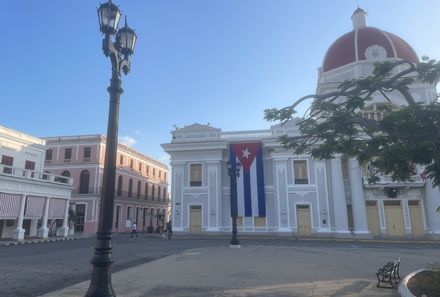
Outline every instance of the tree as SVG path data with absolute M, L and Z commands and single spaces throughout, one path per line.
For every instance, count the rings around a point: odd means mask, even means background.
M 356 158 L 362 163 L 369 161 L 382 173 L 391 175 L 395 181 L 410 181 L 412 175 L 416 174 L 415 163 L 424 166 L 427 178 L 430 178 L 435 186 L 440 186 L 440 105 L 437 98 L 430 98 L 431 104 L 418 104 L 409 90 L 409 86 L 415 82 L 437 84 L 440 74 L 440 62 L 424 57 L 420 63 L 414 64 L 406 60 L 390 62 L 376 63 L 372 74 L 366 78 L 347 80 L 340 84 L 336 91 L 323 94 L 315 94 L 302 97 L 290 106 L 280 109 L 265 109 L 265 119 L 272 121 L 279 121 L 283 124 L 292 118 L 296 113 L 295 108 L 303 101 L 313 99 L 310 109 L 299 124 L 300 135 L 294 136 L 283 136 L 279 139 L 285 148 L 293 149 L 295 153 L 307 153 L 317 159 L 332 159 L 338 154 L 351 158 Z M 367 116 L 366 107 L 373 102 L 373 97 L 378 91 L 384 99 L 384 103 L 377 108 L 372 116 Z M 399 92 L 406 102 L 405 106 L 397 106 L 390 96 L 391 92 Z M 374 182 L 376 178 L 370 175 L 370 181 Z

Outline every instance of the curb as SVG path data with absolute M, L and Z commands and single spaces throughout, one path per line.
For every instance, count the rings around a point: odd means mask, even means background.
M 415 297 L 410 291 L 407 287 L 407 284 L 410 279 L 416 274 L 425 270 L 427 269 L 419 269 L 409 274 L 403 279 L 401 281 L 398 286 L 398 290 L 399 294 L 403 297 Z
M 22 241 L 16 241 L 0 242 L 0 246 L 13 246 L 29 244 L 45 243 L 62 241 L 73 240 L 78 240 L 82 238 L 83 237 L 69 237 L 65 238 L 60 238 L 42 239 L 38 239 Z

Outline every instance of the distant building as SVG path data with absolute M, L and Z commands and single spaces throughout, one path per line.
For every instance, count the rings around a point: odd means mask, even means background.
M 137 223 L 139 231 L 147 231 L 148 227 L 164 226 L 165 222 L 168 218 L 169 201 L 168 188 L 168 170 L 167 166 L 127 146 L 119 144 L 117 152 L 117 164 L 115 185 L 114 232 L 129 232 L 131 223 Z M 73 178 L 73 184 L 72 203 L 76 213 L 75 233 L 93 234 L 97 231 L 105 155 L 106 139 L 103 135 L 82 135 L 78 136 L 45 137 L 47 146 L 45 160 L 45 170 L 52 173 Z
M 68 236 L 68 210 L 73 181 L 71 178 L 50 174 L 43 171 L 45 151 L 45 140 L 0 126 L 0 156 L 1 160 L 0 169 L 0 238 L 11 238 L 22 241 L 25 237 L 36 237 L 47 238 L 50 232 L 59 236 Z
M 299 136 L 298 117 L 282 125 L 276 125 L 267 130 L 225 132 L 209 125 L 192 124 L 172 131 L 172 141 L 161 146 L 171 155 L 172 181 L 172 196 L 173 231 L 184 233 L 202 233 L 209 234 L 231 232 L 230 179 L 228 175 L 227 162 L 234 164 L 238 162 L 243 166 L 237 182 L 238 208 L 238 232 L 250 234 L 268 233 L 294 236 L 377 237 L 399 237 L 440 236 L 440 213 L 436 211 L 440 200 L 439 189 L 433 187 L 431 181 L 423 179 L 423 168 L 418 168 L 417 175 L 412 177 L 412 182 L 405 183 L 393 181 L 390 176 L 381 175 L 378 184 L 367 183 L 368 164 L 358 164 L 357 160 L 338 157 L 330 160 L 317 160 L 308 155 L 296 155 L 284 149 L 277 139 L 282 135 Z M 339 37 L 329 48 L 319 71 L 317 94 L 323 94 L 336 90 L 339 84 L 345 80 L 370 76 L 377 61 L 398 61 L 404 59 L 414 63 L 419 61 L 415 52 L 407 42 L 395 35 L 367 25 L 367 13 L 359 8 L 352 14 L 353 30 Z M 428 104 L 435 98 L 436 90 L 435 85 L 414 81 L 409 90 L 417 102 Z M 377 92 L 363 111 L 365 117 L 378 119 L 382 116 L 380 107 L 387 99 Z M 397 108 L 407 103 L 399 92 L 387 94 Z M 401 71 L 407 66 L 400 65 Z

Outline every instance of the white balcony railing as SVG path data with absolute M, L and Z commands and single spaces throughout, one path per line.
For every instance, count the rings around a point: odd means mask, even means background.
M 73 185 L 73 179 L 69 177 L 61 176 L 48 173 L 41 172 L 10 166 L 5 165 L 0 163 L 0 175 L 9 176 L 26 179 L 41 181 L 46 182 L 63 184 L 71 186 Z
M 388 175 L 381 175 L 377 177 L 380 179 L 374 184 L 371 184 L 371 186 L 392 185 L 403 185 L 407 184 L 411 185 L 417 184 L 419 185 L 424 183 L 422 179 L 419 175 L 415 175 L 411 176 L 410 181 L 404 182 L 392 180 L 392 176 Z M 368 177 L 363 177 L 363 181 L 364 185 L 370 185 L 368 182 Z
M 273 136 L 273 134 L 271 130 L 247 130 L 243 131 L 227 131 L 223 132 L 222 131 L 221 138 L 225 139 L 240 138 L 254 138 L 269 137 Z

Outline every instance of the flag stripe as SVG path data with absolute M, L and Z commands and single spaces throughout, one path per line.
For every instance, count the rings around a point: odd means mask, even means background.
M 250 169 L 251 177 L 251 190 L 252 210 L 252 216 L 256 216 L 258 213 L 258 207 L 259 209 L 258 200 L 258 191 L 256 166 L 256 162 L 253 162 L 251 166 L 251 171 Z
M 242 185 L 243 184 L 238 181 L 237 182 L 237 187 L 235 190 L 235 194 L 237 198 L 237 212 L 238 216 L 243 216 L 239 214 L 241 214 L 244 213 L 242 204 L 238 202 L 238 197 L 241 197 L 243 192 Z M 236 162 L 237 162 L 235 153 L 234 153 L 231 148 L 230 153 L 230 163 L 232 166 L 234 170 L 235 168 L 235 166 Z M 230 203 L 232 203 L 232 197 L 230 197 Z M 232 204 L 231 206 L 231 216 L 232 214 Z M 231 191 L 233 190 L 235 189 L 231 189 Z
M 243 199 L 244 195 L 244 190 L 243 175 L 240 175 L 240 176 L 237 181 L 237 194 L 238 212 L 238 216 L 244 216 L 245 211 L 244 210 L 244 203 Z
M 261 217 L 265 217 L 266 215 L 265 197 L 264 184 L 263 158 L 262 148 L 261 146 L 256 157 L 257 159 L 256 165 L 257 167 L 257 176 L 258 198 L 258 216 Z
M 252 216 L 252 209 L 251 192 L 250 173 L 249 171 L 244 171 L 243 177 L 244 187 L 244 200 L 245 212 L 245 216 L 248 217 Z

